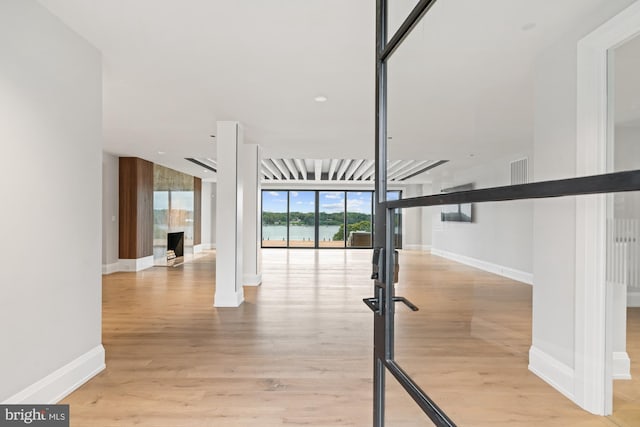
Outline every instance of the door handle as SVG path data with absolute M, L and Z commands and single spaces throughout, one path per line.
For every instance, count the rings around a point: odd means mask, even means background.
M 398 296 L 394 296 L 393 299 L 394 302 L 401 302 L 404 304 L 413 311 L 418 311 L 419 309 L 417 306 L 404 297 Z
M 376 314 L 380 314 L 380 310 L 378 298 L 372 297 L 370 298 L 363 298 L 363 302 Z
M 379 314 L 380 312 L 379 302 L 378 298 L 373 297 L 369 298 L 363 298 L 363 302 L 375 313 Z M 413 311 L 419 311 L 418 307 L 410 301 L 404 297 L 396 296 L 392 298 L 394 302 L 401 302 L 407 306 L 407 307 Z

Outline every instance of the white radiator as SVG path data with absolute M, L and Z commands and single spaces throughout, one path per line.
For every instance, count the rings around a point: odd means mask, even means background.
M 640 290 L 640 220 L 634 219 L 614 219 L 607 222 L 607 269 L 606 267 L 607 281 L 612 283 L 625 284 L 629 289 Z

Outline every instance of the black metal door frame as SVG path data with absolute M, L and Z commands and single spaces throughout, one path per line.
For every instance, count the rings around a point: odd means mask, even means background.
M 475 203 L 609 193 L 640 190 L 640 170 L 526 184 L 491 188 L 387 201 L 387 61 L 420 20 L 436 2 L 436 0 L 420 0 L 392 37 L 388 38 L 387 16 L 388 0 L 376 0 L 376 96 L 375 145 L 374 240 L 374 257 L 373 264 L 374 296 L 363 300 L 374 313 L 373 390 L 373 427 L 385 427 L 385 374 L 389 371 L 437 427 L 452 427 L 456 425 L 395 361 L 394 346 L 394 306 L 396 302 L 403 302 L 413 309 L 418 309 L 405 299 L 395 295 L 394 284 L 395 265 L 397 260 L 394 245 L 394 214 L 396 209 L 466 203 Z

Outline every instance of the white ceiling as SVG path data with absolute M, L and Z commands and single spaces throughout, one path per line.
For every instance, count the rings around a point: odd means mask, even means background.
M 244 124 L 246 140 L 263 146 L 266 158 L 293 159 L 373 159 L 374 117 L 374 35 L 375 0 L 43 0 L 39 1 L 102 52 L 104 65 L 104 150 L 119 155 L 138 156 L 206 179 L 208 174 L 183 158 L 215 158 L 215 123 L 219 120 L 239 120 Z M 532 65 L 537 53 L 605 0 L 485 0 L 440 0 L 390 62 L 389 133 L 392 137 L 391 160 L 461 158 L 473 153 L 516 149 L 531 143 L 532 121 Z M 417 1 L 391 0 L 394 27 Z M 329 101 L 317 104 L 313 97 L 324 94 Z

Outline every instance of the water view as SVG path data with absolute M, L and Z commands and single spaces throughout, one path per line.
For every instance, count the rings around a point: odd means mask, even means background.
M 264 224 L 262 230 L 262 239 L 269 241 L 279 241 L 286 240 L 287 236 L 287 225 L 268 225 Z M 292 225 L 289 229 L 289 236 L 290 240 L 307 241 L 311 241 L 315 240 L 315 227 L 313 226 L 299 225 L 301 226 Z M 329 241 L 333 240 L 334 235 L 339 231 L 340 227 L 336 225 L 319 225 L 319 241 Z
M 282 191 L 264 190 L 262 194 L 262 239 L 264 247 L 371 247 L 372 210 L 373 200 L 371 191 L 296 191 L 292 190 Z M 316 231 L 319 237 L 316 242 Z

